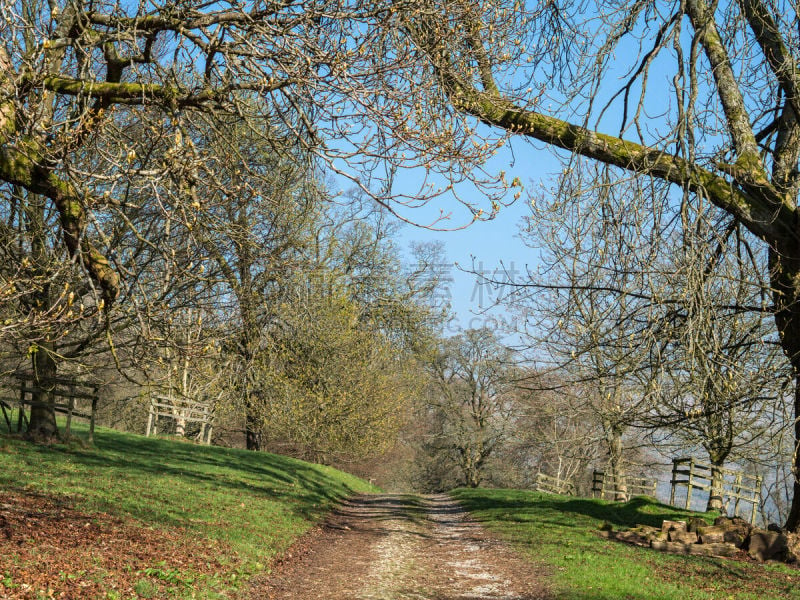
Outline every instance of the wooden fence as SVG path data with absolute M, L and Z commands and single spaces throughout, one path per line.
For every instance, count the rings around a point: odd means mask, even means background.
M 618 483 L 613 476 L 603 471 L 594 470 L 592 481 L 592 493 L 593 497 L 605 498 L 609 496 L 613 500 L 621 499 L 625 501 L 635 495 L 645 495 L 655 497 L 658 482 L 654 479 L 626 476 Z
M 157 435 L 159 417 L 166 417 L 176 422 L 181 421 L 185 423 L 200 423 L 199 440 L 206 444 L 211 444 L 213 425 L 213 411 L 210 405 L 181 398 L 170 398 L 166 396 L 155 395 L 151 397 L 145 436 Z
M 15 388 L 19 395 L 15 398 L 0 398 L 0 408 L 9 430 L 12 431 L 11 414 L 14 405 L 18 406 L 16 431 L 20 432 L 29 424 L 29 417 L 26 413 L 26 408 L 51 406 L 51 404 L 34 400 L 35 396 L 47 393 L 52 399 L 52 405 L 55 411 L 66 416 L 64 435 L 69 438 L 73 416 L 89 421 L 88 441 L 93 442 L 96 417 L 99 385 L 62 377 L 50 378 L 46 383 L 38 381 L 32 373 L 16 373 L 12 376 L 18 381 Z
M 676 490 L 680 486 L 686 486 L 686 493 L 685 508 L 690 510 L 693 490 L 711 493 L 712 483 L 712 470 L 717 469 L 722 479 L 722 487 L 721 491 L 724 508 L 731 515 L 731 502 L 733 502 L 732 516 L 741 516 L 740 509 L 740 504 L 749 504 L 751 508 L 749 516 L 750 523 L 754 523 L 758 507 L 761 499 L 762 477 L 745 474 L 739 471 L 716 467 L 698 462 L 693 458 L 678 458 L 673 460 L 671 487 L 670 504 L 675 505 Z
M 548 493 L 564 495 L 575 495 L 575 487 L 571 482 L 547 475 L 539 471 L 536 478 L 536 489 L 543 492 Z

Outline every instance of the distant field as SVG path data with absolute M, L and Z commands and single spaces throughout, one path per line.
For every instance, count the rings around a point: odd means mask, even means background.
M 247 452 L 127 434 L 98 428 L 95 448 L 81 444 L 37 446 L 0 434 L 0 598 L 215 598 L 240 586 L 242 581 L 267 568 L 269 561 L 325 515 L 336 500 L 354 493 L 376 490 L 362 480 L 336 470 L 272 454 Z
M 596 534 L 602 523 L 611 524 L 615 530 L 642 524 L 660 526 L 663 519 L 681 519 L 690 514 L 642 497 L 636 498 L 625 504 L 617 504 L 598 500 L 558 496 L 529 491 L 472 489 L 460 489 L 451 493 L 478 520 L 522 550 L 537 565 L 542 565 L 550 574 L 550 584 L 559 598 L 595 600 L 712 599 L 729 599 L 800 598 L 800 569 L 782 565 L 765 565 L 734 560 L 670 555 L 606 540 Z

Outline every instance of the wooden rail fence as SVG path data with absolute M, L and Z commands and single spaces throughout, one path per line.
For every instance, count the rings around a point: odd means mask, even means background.
M 99 385 L 63 377 L 50 378 L 45 382 L 39 382 L 32 373 L 16 373 L 12 375 L 17 382 L 15 388 L 20 396 L 14 398 L 8 397 L 0 398 L 0 408 L 9 430 L 12 431 L 11 414 L 14 406 L 18 406 L 16 430 L 20 432 L 29 424 L 29 417 L 26 413 L 26 408 L 51 406 L 51 404 L 34 400 L 36 396 L 45 393 L 50 395 L 55 412 L 66 415 L 64 435 L 69 438 L 73 416 L 89 421 L 89 442 L 93 441 L 96 418 Z
M 730 515 L 731 510 L 730 503 L 733 502 L 733 516 L 741 516 L 740 504 L 749 504 L 751 508 L 749 516 L 750 523 L 754 523 L 761 497 L 761 492 L 763 480 L 761 476 L 748 475 L 739 471 L 717 467 L 699 462 L 692 458 L 675 458 L 673 464 L 671 486 L 670 504 L 675 505 L 676 490 L 680 486 L 686 486 L 686 491 L 685 509 L 690 509 L 694 489 L 695 490 L 711 493 L 712 485 L 712 474 L 714 469 L 718 470 L 722 479 L 722 487 L 721 492 L 724 506 Z
M 536 478 L 536 489 L 548 493 L 564 495 L 575 495 L 575 487 L 571 482 L 539 472 Z
M 612 475 L 603 471 L 594 470 L 592 481 L 592 493 L 593 497 L 605 498 L 609 495 L 612 500 L 622 499 L 624 501 L 635 495 L 645 495 L 655 497 L 658 482 L 654 479 L 647 478 L 624 476 L 618 483 Z
M 206 444 L 211 444 L 213 425 L 213 411 L 210 405 L 182 398 L 171 398 L 166 396 L 157 395 L 150 397 L 150 405 L 145 435 L 148 436 L 157 434 L 159 417 L 165 417 L 185 423 L 200 423 L 199 440 Z

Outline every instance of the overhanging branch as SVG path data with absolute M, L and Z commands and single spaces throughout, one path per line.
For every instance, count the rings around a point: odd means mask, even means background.
M 83 80 L 57 76 L 43 78 L 41 85 L 42 89 L 69 96 L 78 96 L 101 99 L 110 104 L 144 105 L 167 101 L 174 102 L 178 107 L 197 106 L 220 101 L 228 97 L 231 92 L 246 90 L 268 93 L 290 85 L 294 82 L 290 79 L 269 83 L 239 83 L 217 88 L 206 89 L 191 92 L 172 87 L 156 84 Z
M 594 131 L 530 110 L 521 108 L 498 94 L 486 94 L 462 85 L 452 83 L 446 87 L 456 108 L 476 117 L 486 124 L 502 128 L 511 132 L 530 137 L 589 158 L 633 172 L 653 176 L 704 194 L 716 205 L 730 213 L 756 235 L 767 241 L 797 237 L 793 227 L 794 213 L 787 205 L 745 192 L 723 177 L 682 158 L 667 154 L 661 150 Z

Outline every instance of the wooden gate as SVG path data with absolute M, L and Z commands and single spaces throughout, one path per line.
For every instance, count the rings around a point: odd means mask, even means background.
M 536 489 L 543 492 L 548 493 L 564 495 L 575 495 L 575 487 L 571 482 L 547 475 L 539 471 L 536 478 Z
M 608 495 L 613 500 L 624 496 L 625 500 L 636 495 L 645 495 L 655 497 L 658 481 L 653 479 L 626 476 L 624 479 L 624 488 L 609 474 L 602 471 L 594 470 L 592 481 L 592 493 L 593 497 L 606 498 Z

